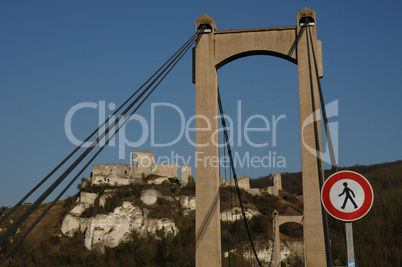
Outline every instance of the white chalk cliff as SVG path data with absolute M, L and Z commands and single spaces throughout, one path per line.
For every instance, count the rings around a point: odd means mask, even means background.
M 133 203 L 125 200 L 122 205 L 114 209 L 114 211 L 108 214 L 99 214 L 94 217 L 88 218 L 82 218 L 81 215 L 85 210 L 85 206 L 88 206 L 92 203 L 79 203 L 64 217 L 61 228 L 62 232 L 65 236 L 73 237 L 78 231 L 85 232 L 85 245 L 89 250 L 93 249 L 95 244 L 101 244 L 101 246 L 112 247 L 117 247 L 120 243 L 128 240 L 132 231 L 136 231 L 141 236 L 145 236 L 149 233 L 155 234 L 157 230 L 164 230 L 165 234 L 170 233 L 176 235 L 178 230 L 173 220 L 166 218 L 157 219 L 148 217 L 149 210 L 146 208 L 141 208 Z M 147 189 L 142 192 L 141 199 L 145 205 L 150 205 L 155 204 L 158 198 L 163 198 L 169 201 L 173 201 L 173 198 L 164 196 L 158 191 L 151 189 Z M 184 209 L 191 209 L 187 205 Z

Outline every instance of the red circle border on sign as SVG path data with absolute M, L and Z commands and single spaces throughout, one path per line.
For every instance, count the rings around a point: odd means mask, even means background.
M 337 219 L 344 221 L 354 221 L 359 219 L 366 215 L 371 208 L 373 203 L 374 197 L 373 191 L 371 186 L 367 179 L 358 173 L 351 171 L 340 171 L 330 176 L 325 182 L 322 188 L 321 195 L 322 203 L 324 207 L 330 215 Z M 330 198 L 330 191 L 333 185 L 337 182 L 343 179 L 348 179 L 353 180 L 356 182 L 362 187 L 365 194 L 365 199 L 362 206 L 355 211 L 349 213 L 343 212 L 335 208 L 332 204 Z

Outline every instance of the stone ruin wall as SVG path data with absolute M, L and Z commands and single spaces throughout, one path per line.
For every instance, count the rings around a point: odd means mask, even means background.
M 173 177 L 178 177 L 177 164 L 175 163 L 173 164 L 155 164 L 155 168 L 153 172 L 153 174 L 161 176 L 175 178 Z
M 131 176 L 132 171 L 132 167 L 131 165 L 123 164 L 94 164 L 93 166 L 92 175 L 95 176 L 104 176 L 113 175 L 120 176 L 126 178 L 130 178 Z
M 93 233 L 92 238 L 92 242 L 91 246 L 92 250 L 98 251 L 99 252 L 103 254 L 105 251 L 104 242 L 105 244 L 105 232 L 103 228 L 99 227 L 95 227 Z
M 276 174 L 271 174 L 273 185 L 273 186 L 277 188 L 277 190 L 282 190 L 281 174 L 279 173 L 274 173 Z
M 243 175 L 239 177 L 237 177 L 237 183 L 239 187 L 240 188 L 246 190 L 246 191 L 250 189 L 250 177 L 249 179 L 247 175 Z M 235 182 L 232 180 L 233 181 L 222 179 L 221 183 L 223 187 L 230 186 L 235 186 Z
M 94 164 L 93 166 L 92 175 L 91 179 L 93 184 L 100 184 L 123 185 L 128 185 L 134 181 L 129 181 L 132 177 L 132 165 L 122 164 Z
M 138 178 L 138 179 L 142 178 L 142 174 L 143 172 L 146 176 L 152 174 L 155 169 L 154 157 L 154 153 L 150 151 L 137 151 L 132 153 L 132 164 L 133 168 L 132 177 L 134 178 Z
M 249 177 L 247 175 L 243 175 L 238 178 L 238 184 L 239 188 L 246 190 L 249 190 L 250 188 Z
M 150 151 L 137 151 L 132 154 L 133 171 L 132 176 L 134 178 L 142 178 L 143 172 L 147 176 L 153 174 L 164 177 L 178 177 L 177 163 L 171 164 L 155 164 L 154 159 L 154 153 Z
M 94 164 L 92 172 L 92 184 L 99 184 L 122 185 L 127 185 L 135 183 L 141 183 L 143 173 L 146 176 L 153 174 L 167 179 L 171 177 L 173 178 L 178 177 L 178 168 L 177 163 L 171 164 L 155 164 L 154 159 L 154 153 L 150 151 L 137 151 L 132 153 L 132 165 L 128 164 Z M 246 190 L 253 194 L 261 194 L 262 192 L 266 192 L 272 195 L 278 195 L 280 190 L 282 190 L 281 175 L 280 173 L 270 174 L 270 179 L 272 182 L 272 186 L 261 190 L 254 188 L 250 188 L 249 176 L 245 175 L 238 177 L 238 182 L 239 188 Z M 187 185 L 189 175 L 192 175 L 191 165 L 181 165 L 180 176 L 182 186 Z M 222 180 L 222 186 L 230 186 L 230 181 Z M 232 186 L 234 186 L 234 182 L 232 182 Z
M 279 195 L 279 191 L 282 190 L 281 175 L 280 173 L 276 173 L 274 174 L 272 173 L 269 178 L 271 180 L 272 186 L 270 186 L 266 188 L 250 188 L 250 184 L 248 175 L 243 175 L 237 178 L 239 188 L 246 190 L 249 193 L 253 195 L 260 195 L 264 192 L 269 194 L 272 195 L 277 196 Z M 222 179 L 221 183 L 223 187 L 230 186 L 235 186 L 235 182 L 234 181 L 226 180 Z
M 243 175 L 239 177 L 237 177 L 238 185 L 240 189 L 249 190 L 250 188 L 249 177 L 247 175 Z M 235 187 L 235 183 L 234 181 L 226 180 L 223 179 L 221 183 L 223 187 L 231 186 Z
M 177 163 L 171 164 L 155 164 L 154 159 L 154 153 L 150 151 L 137 151 L 132 153 L 132 164 L 94 164 L 91 177 L 92 184 L 128 185 L 142 182 L 142 175 L 148 176 L 153 174 L 162 177 L 166 180 L 171 177 L 176 179 L 178 176 L 178 168 Z M 186 179 L 191 173 L 191 167 L 187 165 L 182 165 L 190 171 L 190 173 L 186 173 Z
M 186 186 L 188 184 L 188 180 L 189 176 L 192 176 L 192 170 L 190 165 L 182 165 L 181 168 L 181 176 L 180 174 L 181 184 L 182 186 Z

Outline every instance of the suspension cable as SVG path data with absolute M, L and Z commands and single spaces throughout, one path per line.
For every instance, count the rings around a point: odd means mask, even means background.
M 313 115 L 315 142 L 316 150 L 317 154 L 321 152 L 320 143 L 319 141 L 318 130 L 316 112 L 315 103 L 314 90 L 312 74 L 312 67 L 311 65 L 310 54 L 309 35 L 311 35 L 309 24 L 309 20 L 307 17 L 305 20 L 305 27 L 307 27 L 306 35 L 308 56 L 308 61 L 310 81 L 311 97 Z M 333 266 L 332 259 L 332 253 L 330 245 L 330 239 L 328 225 L 328 217 L 326 211 L 321 204 L 321 209 L 324 232 L 324 236 L 326 255 L 327 266 L 331 267 Z M 323 170 L 321 158 L 319 155 L 316 155 L 318 172 L 319 180 L 319 186 L 320 192 L 323 185 L 324 180 L 323 175 Z
M 179 61 L 189 49 L 196 39 L 199 39 L 205 27 L 203 27 L 186 42 L 173 56 L 173 59 L 151 84 L 136 98 L 108 128 L 104 133 L 94 141 L 91 145 L 59 178 L 45 193 L 41 195 L 31 208 L 24 213 L 1 237 L 0 244 L 2 244 L 12 233 L 19 225 L 21 225 L 36 208 L 62 181 L 66 177 L 62 177 L 68 175 L 82 160 L 105 136 L 116 124 L 138 101 L 152 86 L 154 84 L 155 86 L 134 110 L 130 115 L 111 136 L 109 135 L 108 140 L 81 170 L 52 203 L 32 225 L 26 232 L 13 246 L 0 261 L 0 265 L 5 260 L 12 251 L 27 235 L 57 201 L 89 165 L 104 148 L 114 137 L 117 133 L 127 122 L 130 118 L 138 109 L 156 88 Z M 155 83 L 161 76 L 164 72 L 165 74 L 155 85 Z M 172 56 L 168 61 L 172 60 Z M 151 77 L 148 81 L 153 78 Z M 163 65 L 165 66 L 167 62 Z
M 337 164 L 334 151 L 331 135 L 329 127 L 325 104 L 323 95 L 322 88 L 319 76 L 317 62 L 315 54 L 314 46 L 310 30 L 310 28 L 308 25 L 308 29 L 310 40 L 310 41 L 312 48 L 312 52 L 315 69 L 316 78 L 318 85 L 320 99 L 322 112 L 324 121 L 326 136 L 328 144 L 329 153 L 332 167 L 332 173 L 338 172 L 337 171 Z
M 229 204 L 228 203 L 228 198 L 225 202 L 226 209 L 227 225 L 227 240 L 228 258 L 228 266 L 230 266 L 230 243 L 229 232 L 230 220 L 228 212 L 227 212 Z M 227 183 L 227 168 L 225 165 L 224 170 L 224 175 L 225 187 L 229 186 L 225 183 Z M 224 157 L 226 160 L 226 146 L 223 147 L 224 153 Z M 232 196 L 231 191 L 230 192 L 230 197 Z M 232 213 L 232 209 L 230 209 L 230 213 Z M 229 191 L 225 190 L 227 194 L 227 192 Z M 230 189 L 230 187 L 228 188 Z M 223 136 L 223 133 L 222 134 Z
M 233 197 L 232 183 L 233 182 L 232 175 L 232 170 L 233 169 L 229 168 L 229 174 L 230 184 L 230 188 L 231 206 L 230 213 L 231 217 L 231 221 L 232 223 L 236 221 L 237 219 L 238 218 L 234 219 L 235 208 L 234 210 L 234 208 L 236 205 L 236 199 L 237 198 Z M 238 252 L 238 240 L 235 240 L 236 244 L 237 247 L 236 248 Z M 236 262 L 234 258 L 233 259 L 234 267 L 236 264 Z M 227 150 L 227 146 L 225 146 L 226 152 Z M 233 202 L 233 198 L 235 202 L 234 204 Z M 236 234 L 236 238 L 238 239 L 238 237 Z M 237 227 L 235 224 L 235 228 Z M 225 141 L 226 143 L 226 140 Z
M 237 176 L 235 170 L 234 163 L 231 150 L 230 145 L 229 139 L 226 127 L 226 121 L 225 121 L 223 109 L 220 95 L 219 91 L 219 87 L 218 90 L 218 103 L 221 116 L 221 119 L 223 127 L 226 144 L 231 167 L 233 174 L 233 176 L 235 183 L 236 190 L 244 221 L 246 229 L 252 249 L 259 266 L 262 266 L 260 262 L 254 246 L 246 216 L 245 217 L 245 212 L 241 196 L 240 190 L 238 186 Z
M 318 71 L 317 62 L 315 54 L 314 45 L 312 39 L 311 34 L 309 34 L 312 48 L 312 52 L 314 61 L 316 77 L 318 85 L 320 99 L 322 112 L 324 121 L 326 136 L 327 141 L 331 164 L 331 170 L 332 174 L 337 172 L 338 168 L 336 159 L 334 151 L 332 139 L 330 130 L 328 122 L 328 119 L 326 111 L 325 103 L 323 95 L 322 88 Z M 346 242 L 346 237 L 345 222 L 342 222 L 342 228 L 344 236 L 345 244 Z M 309 26 L 308 29 L 310 31 Z M 356 265 L 357 267 L 357 263 L 356 261 Z
M 225 259 L 225 245 L 226 245 L 228 256 L 227 260 L 228 264 L 229 267 L 230 265 L 230 242 L 229 233 L 230 221 L 229 212 L 233 212 L 228 208 L 229 204 L 228 205 L 229 194 L 227 188 L 228 184 L 227 183 L 227 167 L 220 164 L 219 166 L 220 170 L 220 182 L 221 186 L 220 191 L 225 197 L 221 206 L 221 234 L 223 235 L 225 230 L 226 231 L 225 235 L 227 243 L 223 241 L 222 242 L 222 263 Z M 226 146 L 223 146 L 223 158 L 226 159 Z M 221 158 L 221 149 L 219 149 L 219 158 Z M 224 140 L 223 135 L 223 131 L 222 134 L 222 140 Z M 222 199 L 221 197 L 221 201 L 222 203 Z
M 222 201 L 224 201 L 221 196 L 220 200 L 220 230 L 221 236 L 223 235 L 224 231 L 224 215 L 225 209 Z M 223 189 L 224 191 L 224 185 L 222 175 L 222 167 L 220 163 L 219 165 L 219 194 L 222 196 L 224 194 Z M 223 263 L 224 257 L 224 245 L 222 241 L 223 237 L 221 240 L 221 259 Z M 221 156 L 221 149 L 218 149 L 218 157 L 220 160 Z

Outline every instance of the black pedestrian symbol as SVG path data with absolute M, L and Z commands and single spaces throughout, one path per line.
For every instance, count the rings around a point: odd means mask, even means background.
M 355 209 L 359 208 L 353 199 L 354 198 L 355 198 L 355 194 L 354 193 L 351 189 L 346 186 L 348 186 L 347 182 L 344 182 L 343 184 L 345 188 L 344 189 L 342 193 L 337 196 L 339 197 L 343 195 L 343 194 L 347 195 L 345 197 L 345 199 L 341 208 L 344 209 L 345 209 L 346 204 L 348 200 L 350 200 L 354 206 Z M 353 198 L 351 197 L 353 196 Z M 352 193 L 352 196 L 351 195 Z

